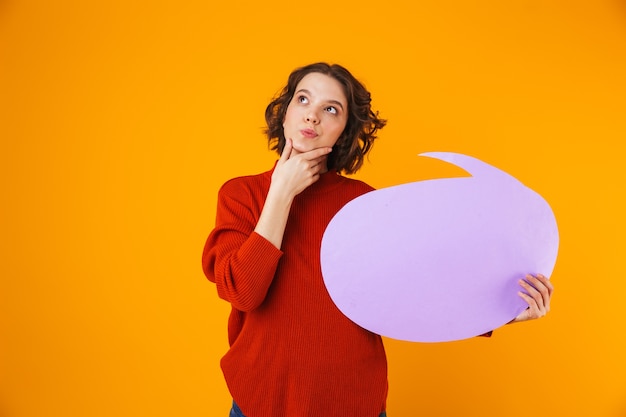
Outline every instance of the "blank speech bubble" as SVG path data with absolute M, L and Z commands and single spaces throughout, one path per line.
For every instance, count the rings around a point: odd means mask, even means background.
M 475 158 L 457 153 L 433 152 L 420 155 L 442 160 L 465 169 L 472 177 L 426 180 L 376 190 L 358 197 L 344 206 L 329 223 L 323 237 L 320 256 L 324 282 L 334 303 L 350 319 L 365 329 L 390 338 L 419 342 L 436 342 L 458 340 L 477 336 L 506 324 L 528 306 L 517 293 L 521 288 L 517 281 L 528 273 L 550 275 L 556 262 L 559 240 L 557 224 L 552 209 L 541 196 L 508 174 Z

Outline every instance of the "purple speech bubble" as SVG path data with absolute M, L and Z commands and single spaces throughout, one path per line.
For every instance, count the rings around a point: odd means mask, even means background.
M 476 336 L 505 325 L 528 306 L 516 293 L 521 289 L 517 281 L 528 273 L 551 275 L 556 261 L 559 241 L 557 224 L 551 208 L 542 197 L 508 174 L 475 158 L 456 153 L 432 152 L 421 155 L 443 160 L 465 169 L 472 177 L 439 179 L 415 182 L 377 190 L 358 197 L 343 207 L 330 222 L 323 237 L 321 249 L 321 265 L 325 284 L 333 301 L 346 316 L 365 329 L 390 338 L 419 342 L 434 342 L 458 340 Z

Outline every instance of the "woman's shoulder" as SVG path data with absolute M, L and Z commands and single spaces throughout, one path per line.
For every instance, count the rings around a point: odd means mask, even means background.
M 373 191 L 375 188 L 363 181 L 355 178 L 342 176 L 340 174 L 341 181 L 343 184 L 362 191 L 362 192 L 366 192 Z
M 249 193 L 252 191 L 260 191 L 264 190 L 267 191 L 271 180 L 271 170 L 266 172 L 235 177 L 228 180 L 220 187 L 219 193 L 223 195 L 225 194 L 230 195 L 243 193 Z

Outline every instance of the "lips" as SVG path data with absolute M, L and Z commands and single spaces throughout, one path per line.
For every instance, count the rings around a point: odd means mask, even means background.
M 314 138 L 318 136 L 317 132 L 315 130 L 311 129 L 303 129 L 299 132 L 301 133 L 303 137 L 308 138 Z

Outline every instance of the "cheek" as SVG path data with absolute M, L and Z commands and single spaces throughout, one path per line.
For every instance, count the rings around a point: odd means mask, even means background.
M 347 124 L 345 120 L 341 120 L 340 122 L 339 120 L 336 126 L 337 134 L 339 136 L 343 133 L 345 129 Z
M 292 121 L 293 121 L 296 116 L 295 112 L 293 108 L 294 107 L 289 106 L 287 109 L 287 110 L 283 119 L 283 125 Z

